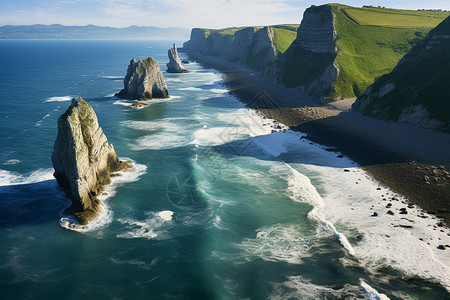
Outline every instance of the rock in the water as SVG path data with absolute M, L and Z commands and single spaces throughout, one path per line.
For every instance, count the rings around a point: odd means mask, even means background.
M 58 118 L 58 132 L 52 155 L 53 166 L 55 171 L 54 175 L 59 185 L 63 188 L 67 195 L 72 201 L 72 205 L 67 212 L 76 216 L 81 224 L 86 224 L 98 215 L 101 206 L 97 197 L 101 192 L 104 186 L 110 183 L 110 173 L 131 167 L 131 163 L 120 161 L 112 145 L 108 143 L 107 139 L 98 123 L 97 117 L 92 107 L 81 98 L 74 98 L 70 107 Z
M 167 65 L 167 72 L 170 73 L 184 73 L 188 72 L 182 65 L 182 64 L 178 56 L 177 49 L 175 44 L 173 44 L 173 48 L 169 49 L 168 51 L 169 63 L 165 64 Z
M 151 57 L 138 61 L 134 58 L 130 61 L 124 83 L 124 88 L 118 93 L 115 96 L 126 99 L 137 100 L 147 100 L 155 98 L 169 98 L 168 90 L 163 75 L 157 62 Z

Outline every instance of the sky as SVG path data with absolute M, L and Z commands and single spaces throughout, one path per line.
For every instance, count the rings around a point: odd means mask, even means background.
M 68 25 L 85 25 L 92 24 L 102 26 L 125 27 L 133 25 L 142 26 L 175 27 L 191 28 L 195 27 L 222 28 L 236 26 L 249 26 L 283 24 L 300 24 L 304 10 L 312 5 L 321 5 L 329 2 L 310 0 L 168 0 L 0 0 L 0 26 L 7 25 L 57 24 Z M 434 9 L 440 8 L 450 10 L 450 0 L 421 1 L 417 0 L 369 0 L 365 1 L 343 0 L 338 3 L 354 6 L 369 5 L 408 9 L 417 9 L 421 8 Z

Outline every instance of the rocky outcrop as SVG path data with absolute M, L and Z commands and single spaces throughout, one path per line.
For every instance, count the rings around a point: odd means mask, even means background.
M 168 51 L 169 63 L 165 64 L 167 65 L 167 72 L 170 73 L 186 73 L 188 72 L 183 66 L 178 56 L 177 47 L 176 49 L 176 44 L 173 44 L 173 48 L 169 49 Z
M 151 57 L 146 59 L 137 61 L 134 57 L 130 62 L 124 81 L 124 88 L 118 93 L 115 96 L 126 99 L 135 100 L 147 100 L 155 98 L 168 98 L 169 96 L 167 87 L 163 75 L 157 62 Z
M 81 98 L 74 98 L 70 107 L 58 118 L 58 132 L 52 155 L 53 166 L 55 171 L 54 175 L 59 185 L 63 188 L 67 195 L 72 201 L 72 205 L 67 212 L 76 216 L 81 224 L 86 224 L 98 215 L 100 208 L 100 204 L 97 198 L 104 186 L 110 183 L 111 172 L 129 168 L 132 163 L 120 161 L 112 145 L 108 143 L 107 139 L 98 123 L 97 117 L 92 107 Z
M 434 29 L 402 58 L 392 72 L 383 76 L 365 90 L 363 94 L 357 99 L 352 108 L 367 115 L 381 119 L 408 123 L 420 128 L 428 128 L 450 132 L 450 116 L 446 112 L 450 111 L 450 102 L 448 97 L 450 90 L 448 83 L 450 64 L 449 58 L 450 48 L 450 39 L 446 38 L 450 35 L 450 16 Z
M 297 37 L 283 55 L 273 64 L 265 70 L 264 76 L 268 81 L 288 87 L 292 88 L 296 88 L 309 95 L 321 98 L 325 95 L 330 93 L 333 83 L 339 75 L 339 70 L 335 64 L 335 60 L 337 55 L 336 40 L 335 18 L 332 10 L 332 6 L 328 5 L 321 6 L 313 6 L 307 9 L 304 13 L 303 18 L 297 33 Z
M 302 22 L 298 30 L 296 43 L 304 49 L 317 53 L 337 53 L 336 42 L 336 31 L 333 12 L 332 14 L 332 7 L 328 5 L 316 7 L 313 6 L 305 11 Z

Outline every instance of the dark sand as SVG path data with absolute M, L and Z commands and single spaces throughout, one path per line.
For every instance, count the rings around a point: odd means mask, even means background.
M 236 63 L 231 63 L 221 58 L 191 54 L 189 56 L 206 67 L 213 68 L 223 73 L 223 82 L 238 98 L 248 106 L 259 110 L 267 116 L 278 120 L 293 129 L 306 134 L 309 140 L 324 145 L 349 157 L 381 183 L 394 191 L 407 197 L 410 202 L 443 219 L 446 224 L 450 224 L 450 154 L 450 135 L 426 129 L 416 128 L 408 124 L 383 121 L 367 117 L 350 109 L 354 99 L 347 99 L 323 105 L 316 100 L 303 95 L 298 90 L 275 86 L 263 80 L 261 74 Z

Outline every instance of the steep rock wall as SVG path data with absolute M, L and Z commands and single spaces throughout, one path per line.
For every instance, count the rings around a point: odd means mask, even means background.
M 54 175 L 59 185 L 63 188 L 67 195 L 72 201 L 72 206 L 68 212 L 75 215 L 81 224 L 85 224 L 96 217 L 99 213 L 100 205 L 97 197 L 105 185 L 110 183 L 110 174 L 115 171 L 130 167 L 132 163 L 120 161 L 112 145 L 108 143 L 107 139 L 102 129 L 99 125 L 97 117 L 92 107 L 81 98 L 74 98 L 70 107 L 58 118 L 58 132 L 52 155 L 53 166 L 55 171 Z
M 285 53 L 273 64 L 266 69 L 264 73 L 265 78 L 274 83 L 293 88 L 297 88 L 306 93 L 313 96 L 321 97 L 325 94 L 329 93 L 332 88 L 332 84 L 339 74 L 339 71 L 334 62 L 337 54 L 336 41 L 336 32 L 333 12 L 332 7 L 328 5 L 315 7 L 314 6 L 307 9 L 304 13 L 303 18 L 297 33 L 297 37 Z
M 239 61 L 256 70 L 261 70 L 274 61 L 278 57 L 273 43 L 274 33 L 270 27 L 265 27 L 258 30 L 254 27 L 248 27 L 237 31 L 233 34 L 224 34 L 219 32 L 211 31 L 204 29 L 193 29 L 191 33 L 191 39 L 183 45 L 183 51 L 197 53 L 210 56 L 218 56 L 226 59 L 231 62 L 235 62 Z

